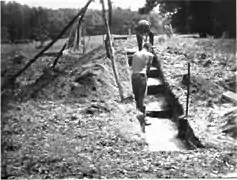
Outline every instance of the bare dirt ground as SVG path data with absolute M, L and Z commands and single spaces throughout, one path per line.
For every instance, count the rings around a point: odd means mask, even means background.
M 53 59 L 49 57 L 42 58 L 37 62 L 21 77 L 17 79 L 17 87 L 13 90 L 2 92 L 1 130 L 2 178 L 121 178 L 162 178 L 169 177 L 173 178 L 186 177 L 198 178 L 203 177 L 220 177 L 235 170 L 237 165 L 236 140 L 228 135 L 222 132 L 224 126 L 230 118 L 227 112 L 230 108 L 236 106 L 231 102 L 223 98 L 222 94 L 225 89 L 236 89 L 235 72 L 232 68 L 235 64 L 235 40 L 224 39 L 200 39 L 185 37 L 175 36 L 170 39 L 156 37 L 155 45 L 157 54 L 163 62 L 163 71 L 173 91 L 185 108 L 186 96 L 186 87 L 181 84 L 183 75 L 187 73 L 187 59 L 183 56 L 184 52 L 190 55 L 191 63 L 191 89 L 189 121 L 195 133 L 207 147 L 202 149 L 191 150 L 165 151 L 152 152 L 145 149 L 146 145 L 144 141 L 136 115 L 134 103 L 130 98 L 132 94 L 124 48 L 136 47 L 136 42 L 134 38 L 115 42 L 117 66 L 126 99 L 123 103 L 119 102 L 119 96 L 113 76 L 110 60 L 105 57 L 105 51 L 102 46 L 82 58 L 65 56 L 61 58 L 56 70 L 44 68 Z M 9 61 L 4 63 L 6 68 L 15 63 Z M 13 67 L 23 66 L 19 64 Z M 233 113 L 231 117 L 237 117 Z

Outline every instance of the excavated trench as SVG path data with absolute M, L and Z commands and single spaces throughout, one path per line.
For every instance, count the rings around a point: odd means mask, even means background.
M 141 129 L 144 134 L 145 140 L 148 145 L 148 151 L 170 151 L 189 150 L 204 147 L 199 140 L 195 135 L 191 127 L 188 122 L 186 118 L 181 118 L 184 113 L 183 108 L 176 97 L 172 92 L 165 78 L 156 54 L 155 54 L 153 61 L 151 69 L 148 75 L 148 90 L 146 102 L 146 120 L 147 124 L 144 126 L 141 122 Z M 132 62 L 132 56 L 136 51 L 133 49 L 127 49 L 126 53 L 129 66 L 131 66 Z

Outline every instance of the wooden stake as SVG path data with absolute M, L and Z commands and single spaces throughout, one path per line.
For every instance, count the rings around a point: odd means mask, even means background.
M 80 45 L 81 43 L 82 29 L 82 22 L 83 22 L 86 11 L 87 10 L 83 11 L 83 12 L 80 17 L 78 21 L 78 23 L 76 33 L 76 37 L 74 46 L 74 50 L 79 50 Z
M 188 117 L 188 113 L 189 103 L 190 87 L 190 63 L 188 60 L 188 79 L 187 92 L 186 108 L 186 117 Z
M 106 54 L 109 54 L 112 65 L 113 73 L 114 71 L 115 80 L 117 84 L 118 87 L 121 100 L 122 102 L 124 99 L 123 94 L 123 90 L 120 82 L 119 79 L 116 67 L 114 51 L 112 46 L 110 30 L 106 16 L 105 6 L 104 4 L 104 0 L 101 0 L 102 8 L 102 12 L 104 21 L 107 31 L 107 38 L 106 36 L 107 43 L 105 43 L 105 46 L 107 46 L 106 50 L 109 52 Z
M 76 50 L 80 50 L 79 49 L 81 42 L 80 43 L 81 39 L 81 28 L 82 16 L 81 16 L 78 23 L 76 32 L 76 36 L 74 37 L 76 37 L 74 43 L 74 51 Z M 81 23 L 80 21 L 81 19 Z

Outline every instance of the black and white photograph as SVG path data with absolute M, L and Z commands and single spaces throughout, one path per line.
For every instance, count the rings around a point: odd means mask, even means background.
M 156 179 L 215 178 L 232 179 L 237 178 L 237 110 L 236 13 L 236 0 L 34 0 L 2 0 L 1 5 L 1 153 L 1 179 Z

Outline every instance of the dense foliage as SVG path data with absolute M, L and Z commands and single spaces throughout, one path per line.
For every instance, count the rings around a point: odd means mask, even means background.
M 236 37 L 236 0 L 208 0 L 204 1 L 178 0 L 146 0 L 146 4 L 145 7 L 139 9 L 140 13 L 144 14 L 150 11 L 155 7 L 159 5 L 160 9 L 162 13 L 173 13 L 172 18 L 172 23 L 173 27 L 175 27 L 178 32 L 184 33 L 188 33 L 197 32 L 204 38 L 207 34 L 213 35 L 217 37 L 221 36 L 223 32 L 228 32 L 229 37 Z
M 1 34 L 3 42 L 4 41 L 18 42 L 27 39 L 35 39 L 33 40 L 41 39 L 54 38 L 71 19 L 75 16 L 79 9 L 68 9 L 66 8 L 53 10 L 40 7 L 34 7 L 32 8 L 26 5 L 22 5 L 16 2 L 9 2 L 1 1 L 2 23 L 2 29 Z M 161 32 L 162 28 L 161 23 L 161 19 L 158 14 L 151 13 L 148 15 L 140 15 L 137 11 L 133 11 L 129 9 L 113 8 L 112 21 L 112 25 L 111 29 L 112 33 L 117 34 L 128 34 L 128 28 L 134 33 L 134 26 L 136 22 L 142 18 L 148 18 L 152 21 L 154 32 Z M 100 9 L 96 10 L 88 9 L 85 16 L 84 25 L 83 23 L 84 30 L 83 32 L 87 35 L 98 35 L 105 34 L 105 27 L 103 23 L 102 14 Z M 65 33 L 65 37 L 69 37 L 68 36 L 70 32 Z
M 56 36 L 60 32 L 61 28 L 65 26 L 76 13 L 78 11 L 74 9 L 67 9 L 53 10 L 40 7 L 36 8 L 30 8 L 29 6 L 20 4 L 15 2 L 7 2 L 1 1 L 2 23 L 2 33 L 1 31 L 2 40 L 7 40 L 13 42 L 25 39 L 34 39 L 45 38 L 49 37 L 52 38 Z

